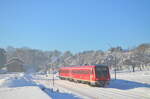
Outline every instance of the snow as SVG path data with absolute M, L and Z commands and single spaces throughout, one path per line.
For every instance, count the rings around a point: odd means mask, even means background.
M 123 73 L 125 72 L 121 73 L 122 72 L 118 73 L 117 74 L 117 80 L 114 80 L 114 74 L 111 74 L 112 80 L 110 83 L 110 87 L 109 85 L 110 88 L 115 88 L 125 90 L 137 88 L 143 87 L 146 88 L 150 88 L 150 71 L 140 71 L 136 72 L 127 72 Z
M 26 78 L 26 76 L 23 76 L 22 74 L 18 76 L 15 76 L 15 77 L 10 77 L 9 79 L 5 79 L 5 83 L 2 84 L 1 86 L 3 86 L 3 87 L 24 87 L 24 86 L 36 86 L 36 84 L 32 80 Z M 22 75 L 22 76 L 21 75 Z
M 79 97 L 74 95 L 74 94 L 71 93 L 67 91 L 62 91 L 62 90 L 58 92 L 58 89 L 50 89 L 48 88 L 44 90 L 45 92 L 49 94 L 50 97 L 51 95 L 52 99 L 79 99 Z M 53 92 L 53 90 L 54 90 L 54 91 Z
M 2 75 L 1 73 L 0 78 L 0 95 L 1 99 L 28 99 L 26 98 L 31 99 L 52 99 L 45 93 L 37 86 L 36 85 L 34 82 L 26 78 L 26 76 L 22 73 L 18 74 L 18 73 L 14 74 L 8 74 Z
M 27 87 L 23 87 L 11 88 L 0 88 L 0 98 L 3 99 L 50 99 L 50 97 L 42 91 L 41 91 L 39 87 L 29 86 L 25 86 Z
M 135 72 L 124 72 L 126 73 L 122 72 L 121 74 L 121 72 L 117 74 L 117 78 L 127 80 L 138 82 L 149 83 L 150 83 L 150 78 L 149 80 L 150 75 L 150 71 L 139 71 Z M 111 74 L 112 78 L 114 77 L 113 73 L 112 76 Z
M 40 86 L 44 86 L 45 87 L 44 91 L 53 98 L 51 99 L 80 99 L 84 96 L 80 97 L 82 96 L 78 94 L 76 94 L 73 92 L 71 92 L 71 91 L 61 87 L 56 86 L 58 85 L 55 86 L 55 82 L 54 81 L 54 86 L 52 81 L 53 75 L 52 74 L 48 75 L 41 75 L 37 74 L 39 75 L 31 75 L 32 77 L 32 81 L 33 79 L 36 83 L 37 84 Z M 57 75 L 54 75 L 55 79 L 55 80 L 59 80 Z
M 33 74 L 16 73 L 12 74 L 1 74 L 0 77 L 0 98 L 3 99 L 26 99 L 28 96 L 28 99 L 52 99 L 50 98 L 55 99 L 62 99 L 62 96 L 65 99 L 79 99 L 78 97 L 71 93 L 69 93 L 62 91 L 59 92 L 59 90 L 52 88 L 46 87 L 45 85 L 34 82 L 34 79 L 32 78 Z
M 114 74 L 111 74 L 111 77 L 112 79 L 109 86 L 107 88 L 97 87 L 92 87 L 85 84 L 78 83 L 66 81 L 67 80 L 59 80 L 55 74 L 55 87 L 59 88 L 60 90 L 65 89 L 78 96 L 81 96 L 82 98 L 83 99 L 93 99 L 95 98 L 100 99 L 98 98 L 107 99 L 137 99 L 150 99 L 150 71 L 146 71 L 128 72 L 123 72 L 119 71 L 121 72 L 117 73 L 117 80 L 114 79 Z M 52 84 L 52 75 L 50 75 L 47 77 L 43 75 L 36 75 L 37 79 L 38 77 L 38 82 L 44 84 L 42 85 L 47 85 Z M 47 82 L 46 79 L 50 82 L 49 83 L 45 83 Z M 71 97 L 70 99 L 72 99 Z M 87 97 L 84 97 L 85 96 Z
M 109 88 L 115 88 L 123 90 L 127 90 L 135 88 L 143 87 L 147 87 L 150 88 L 150 85 L 148 84 L 141 83 L 133 81 L 125 80 L 119 79 L 115 80 L 113 79 L 110 83 Z
M 9 74 L 0 74 L 0 99 L 27 99 L 25 98 L 32 99 L 96 99 L 94 98 L 99 99 L 99 98 L 106 99 L 150 99 L 150 71 L 140 71 L 136 72 L 121 72 L 117 73 L 117 80 L 114 79 L 114 73 L 110 74 L 112 79 L 109 86 L 107 88 L 97 87 L 92 87 L 88 85 L 79 83 L 72 82 L 64 80 L 60 80 L 56 74 L 54 76 L 55 80 L 53 86 L 53 80 L 52 82 L 53 75 L 51 74 L 47 75 L 35 74 L 13 73 Z

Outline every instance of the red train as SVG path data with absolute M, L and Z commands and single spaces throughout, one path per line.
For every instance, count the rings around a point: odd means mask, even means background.
M 108 66 L 101 64 L 97 65 L 84 66 L 68 67 L 61 67 L 59 71 L 59 75 L 60 79 L 65 79 L 77 82 L 81 82 L 90 84 L 91 85 L 99 86 L 103 86 L 103 87 L 108 85 L 110 80 L 110 75 Z

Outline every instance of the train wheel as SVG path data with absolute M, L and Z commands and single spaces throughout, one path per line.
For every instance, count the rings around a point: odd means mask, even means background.
M 81 81 L 79 80 L 76 81 L 79 83 L 81 83 Z
M 62 77 L 58 77 L 62 80 L 64 79 Z

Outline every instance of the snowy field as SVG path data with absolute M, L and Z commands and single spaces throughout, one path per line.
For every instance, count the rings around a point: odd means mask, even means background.
M 136 72 L 123 72 L 117 73 L 117 80 L 114 80 L 114 75 L 112 72 L 111 77 L 112 79 L 109 86 L 107 88 L 97 87 L 92 87 L 88 85 L 84 84 L 71 82 L 65 80 L 61 80 L 56 76 L 58 75 L 54 75 L 55 80 L 53 85 L 52 75 L 47 75 L 49 76 L 38 74 L 25 74 L 21 73 L 5 74 L 0 74 L 0 99 L 150 99 L 150 71 L 140 71 Z
M 0 74 L 0 99 L 81 99 L 71 93 L 67 91 L 67 93 L 63 91 L 59 92 L 58 91 L 57 89 L 51 87 L 47 87 L 43 84 L 41 84 L 37 82 L 35 82 L 35 78 L 31 78 L 35 76 L 36 75 L 31 74 L 15 73 L 11 74 Z M 47 81 L 45 82 L 48 82 L 48 78 Z
M 27 79 L 27 78 L 24 74 L 20 73 L 15 73 L 17 74 L 0 74 L 0 99 L 43 99 L 41 98 L 46 99 L 52 99 L 38 87 L 37 88 L 36 84 L 29 79 Z

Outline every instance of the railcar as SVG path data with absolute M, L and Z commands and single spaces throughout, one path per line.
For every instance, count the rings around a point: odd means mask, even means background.
M 99 64 L 100 65 L 95 65 L 83 66 L 67 67 L 61 67 L 59 70 L 59 75 L 60 79 L 65 79 L 77 82 L 87 83 L 91 85 L 99 86 L 103 86 L 103 87 L 108 85 L 110 80 L 110 76 L 109 69 L 107 65 Z

